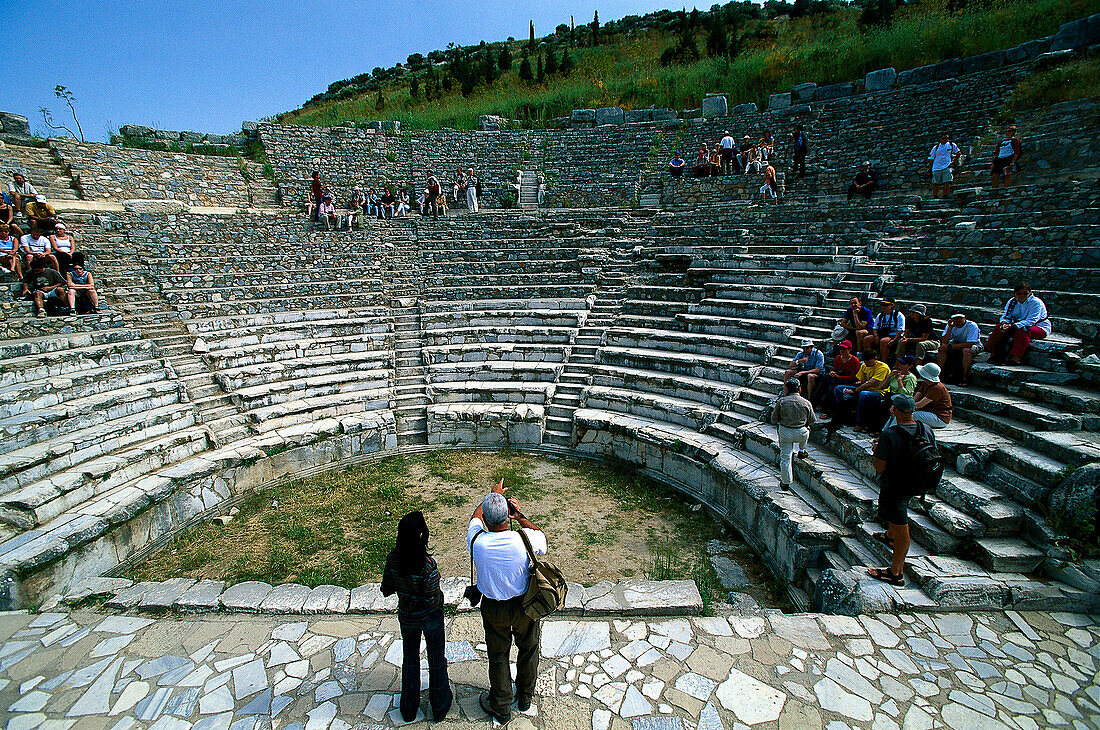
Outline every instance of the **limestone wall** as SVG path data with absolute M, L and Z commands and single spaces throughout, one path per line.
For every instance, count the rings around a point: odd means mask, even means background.
M 92 200 L 122 200 L 135 198 L 180 200 L 190 205 L 243 207 L 250 204 L 249 185 L 242 173 L 236 158 L 162 152 L 93 143 L 80 143 L 67 137 L 50 139 L 51 148 L 65 166 L 69 168 L 84 198 Z M 254 177 L 257 166 L 248 168 Z

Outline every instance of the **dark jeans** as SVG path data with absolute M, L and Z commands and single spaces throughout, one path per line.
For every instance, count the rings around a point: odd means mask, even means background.
M 422 633 L 426 644 L 429 673 L 429 702 L 434 716 L 441 719 L 452 703 L 452 692 L 449 685 L 445 652 L 445 638 L 443 612 L 439 609 L 420 622 L 408 622 L 399 618 L 403 647 L 402 678 L 400 708 L 403 717 L 408 721 L 414 718 L 420 705 L 420 647 Z
M 804 176 L 805 174 L 805 162 L 806 152 L 796 150 L 793 155 L 792 174 L 797 173 Z
M 862 191 L 858 190 L 854 183 L 849 186 L 847 192 L 847 197 L 849 201 L 856 195 L 862 195 L 868 200 L 878 185 L 872 182 L 865 186 Z
M 481 603 L 481 610 L 485 632 L 489 665 L 490 705 L 494 713 L 502 716 L 510 714 L 512 695 L 512 684 L 509 661 L 510 644 L 514 638 L 518 651 L 517 659 L 516 684 L 518 699 L 530 700 L 533 696 L 539 661 L 540 622 L 531 619 L 522 611 L 522 595 L 506 601 L 497 601 L 484 597 Z

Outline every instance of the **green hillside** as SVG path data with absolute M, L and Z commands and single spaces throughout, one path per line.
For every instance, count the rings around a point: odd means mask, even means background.
M 869 71 L 891 65 L 899 70 L 1003 48 L 1054 33 L 1063 22 L 1100 12 L 1100 0 L 924 0 L 896 6 L 896 0 L 871 0 L 850 4 L 828 0 L 796 0 L 793 4 L 771 0 L 762 7 L 748 2 L 732 2 L 705 12 L 665 11 L 569 28 L 565 23 L 548 36 L 486 43 L 411 55 L 407 63 L 336 82 L 297 110 L 279 115 L 278 122 L 324 126 L 396 118 L 406 129 L 476 128 L 479 114 L 498 114 L 536 128 L 577 108 L 608 106 L 691 108 L 708 92 L 726 93 L 732 103 L 757 102 L 764 108 L 768 94 L 786 91 L 799 82 L 826 84 L 859 78 Z

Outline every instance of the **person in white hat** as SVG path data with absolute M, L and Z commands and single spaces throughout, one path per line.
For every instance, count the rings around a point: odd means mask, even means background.
M 824 355 L 810 339 L 802 339 L 799 345 L 801 350 L 792 360 L 788 369 L 784 374 L 783 381 L 785 382 L 796 377 L 804 386 L 806 398 L 811 398 L 812 392 L 813 380 L 823 372 L 825 364 Z
M 952 415 L 952 401 L 948 389 L 940 380 L 941 368 L 935 363 L 928 363 L 918 366 L 915 370 L 918 380 L 913 397 L 915 401 L 915 409 L 913 413 L 913 419 L 934 429 L 941 429 L 949 425 Z M 896 424 L 896 420 L 891 418 L 883 428 L 888 428 Z

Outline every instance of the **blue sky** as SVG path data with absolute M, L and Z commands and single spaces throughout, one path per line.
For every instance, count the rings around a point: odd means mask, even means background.
M 108 0 L 0 0 L 0 11 L 9 55 L 0 109 L 28 116 L 32 131 L 46 131 L 38 108 L 49 107 L 57 121 L 72 122 L 67 109 L 53 95 L 54 86 L 62 83 L 73 92 L 86 139 L 105 141 L 108 128 L 134 122 L 166 129 L 227 133 L 240 129 L 240 123 L 295 108 L 332 82 L 403 61 L 411 54 L 459 44 L 527 37 L 529 20 L 534 20 L 537 35 L 545 35 L 574 14 L 577 25 L 591 21 L 595 9 L 603 21 L 683 4 L 660 0 L 577 0 L 555 2 L 399 0 L 384 3 L 328 0 L 283 0 L 228 2 L 211 0 L 128 2 Z

